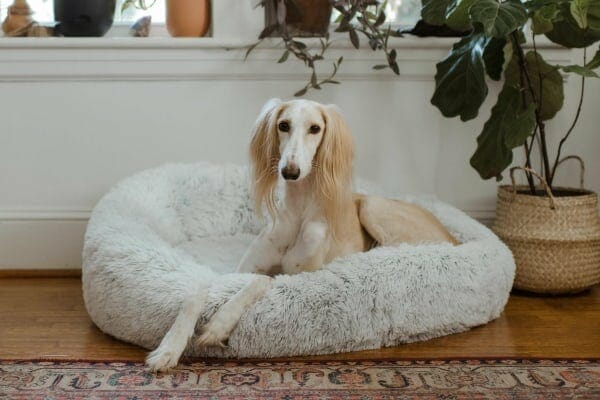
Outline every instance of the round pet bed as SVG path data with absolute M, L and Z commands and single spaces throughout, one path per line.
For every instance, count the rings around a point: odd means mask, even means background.
M 245 313 L 230 336 L 227 348 L 195 348 L 192 340 L 186 354 L 198 356 L 238 357 L 269 357 L 333 353 L 377 348 L 428 339 L 462 331 L 497 318 L 503 310 L 512 285 L 515 267 L 511 252 L 491 231 L 459 210 L 430 198 L 401 197 L 431 210 L 462 244 L 456 247 L 446 244 L 406 245 L 378 248 L 335 260 L 319 271 L 290 276 L 275 276 L 272 289 Z M 83 257 L 83 286 L 85 303 L 90 316 L 100 329 L 117 338 L 151 349 L 157 347 L 177 315 L 183 296 L 205 279 L 214 280 L 209 293 L 208 305 L 198 323 L 198 328 L 252 276 L 234 272 L 238 261 L 261 227 L 261 223 L 252 213 L 247 168 L 200 163 L 191 165 L 168 165 L 142 172 L 124 180 L 103 197 L 93 211 L 86 233 Z

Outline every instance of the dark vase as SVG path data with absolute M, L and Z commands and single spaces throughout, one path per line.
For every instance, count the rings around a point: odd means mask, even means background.
M 54 0 L 54 10 L 55 18 L 58 23 L 56 27 L 57 33 L 67 36 L 80 37 L 92 36 L 99 37 L 104 35 L 112 26 L 116 4 L 116 0 Z

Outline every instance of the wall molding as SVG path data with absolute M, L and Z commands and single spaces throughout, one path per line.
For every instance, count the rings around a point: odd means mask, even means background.
M 91 213 L 91 209 L 59 209 L 49 208 L 47 209 L 0 209 L 0 222 L 5 221 L 84 221 L 88 221 Z
M 254 40 L 240 39 L 195 38 L 191 39 L 149 38 L 12 38 L 0 41 L 0 82 L 16 82 L 147 81 L 253 80 L 258 81 L 306 80 L 308 72 L 301 62 L 292 58 L 284 64 L 277 63 L 282 51 L 281 42 L 275 39 L 267 40 L 253 51 L 248 59 L 244 60 L 247 47 L 253 44 Z M 322 74 L 328 74 L 332 61 L 344 55 L 344 62 L 338 76 L 343 80 L 372 81 L 432 81 L 435 73 L 435 63 L 445 57 L 455 38 L 394 38 L 392 44 L 398 51 L 398 62 L 401 73 L 399 77 L 388 70 L 374 71 L 371 66 L 385 61 L 365 45 L 359 50 L 353 49 L 346 37 L 336 36 L 325 60 L 319 64 Z M 556 63 L 571 63 L 572 51 L 560 48 L 550 43 L 543 42 L 538 45 L 545 48 L 546 59 Z M 319 42 L 315 39 L 309 39 L 306 43 L 315 45 Z

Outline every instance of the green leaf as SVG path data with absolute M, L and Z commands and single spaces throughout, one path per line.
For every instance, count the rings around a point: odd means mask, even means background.
M 284 63 L 288 58 L 290 53 L 289 50 L 286 50 L 282 55 L 278 61 L 278 63 Z
M 121 10 L 121 14 L 129 8 L 133 6 L 134 4 L 133 5 L 134 0 L 126 0 L 122 3 Z
M 379 64 L 380 65 L 375 65 L 371 68 L 375 70 L 380 70 L 389 68 L 389 65 Z
M 553 21 L 557 16 L 559 12 L 558 6 L 555 4 L 549 4 L 538 9 L 533 13 L 532 20 L 532 32 L 535 34 L 543 34 L 552 31 L 553 27 Z
M 501 172 L 511 164 L 513 158 L 512 149 L 522 145 L 533 132 L 536 123 L 533 103 L 524 108 L 522 97 L 519 90 L 509 85 L 504 86 L 498 97 L 497 102 L 491 111 L 491 115 L 477 139 L 477 148 L 470 160 L 470 164 L 475 168 L 483 179 L 488 179 L 500 176 Z
M 540 54 L 530 51 L 525 56 L 525 61 L 526 67 L 531 83 L 532 88 L 536 99 L 540 100 L 540 91 L 542 96 L 540 115 L 543 120 L 548 120 L 554 117 L 558 111 L 562 108 L 564 100 L 563 78 L 557 68 L 545 62 Z M 521 88 L 518 61 L 515 55 L 506 69 L 506 83 L 518 89 Z M 533 103 L 528 84 L 526 84 L 524 90 L 526 97 L 527 104 Z M 542 79 L 541 92 L 540 89 L 540 75 Z
M 459 0 L 455 7 L 451 6 L 446 12 L 446 20 L 445 22 L 448 27 L 456 31 L 462 32 L 463 31 L 469 31 L 472 27 L 471 21 L 469 15 L 469 8 L 478 0 Z
M 585 66 L 590 69 L 595 69 L 599 67 L 600 67 L 600 47 L 594 56 Z
M 295 93 L 294 94 L 295 97 L 300 97 L 307 93 L 307 87 L 304 88 L 300 90 Z
M 421 17 L 428 24 L 437 26 L 445 24 L 446 20 L 447 9 L 457 2 L 457 0 L 422 0 Z
M 596 0 L 589 0 L 589 3 L 587 11 L 587 20 L 589 29 L 597 31 L 600 31 L 600 1 Z
M 600 39 L 600 29 L 591 28 L 597 24 L 596 13 L 596 9 L 600 10 L 600 7 L 594 5 L 588 9 L 588 24 L 591 26 L 587 29 L 581 29 L 571 14 L 569 3 L 563 3 L 559 5 L 559 12 L 553 23 L 553 29 L 545 34 L 550 40 L 565 47 L 574 48 L 581 48 L 590 46 Z M 589 13 L 592 8 L 594 13 Z M 600 11 L 598 13 L 600 20 Z
M 564 66 L 556 66 L 559 68 L 568 73 L 573 73 L 586 77 L 594 77 L 598 78 L 599 77 L 597 73 L 596 73 L 591 69 L 585 66 L 575 65 L 568 65 Z
M 501 76 L 505 62 L 505 56 L 504 49 L 507 44 L 507 40 L 504 38 L 492 38 L 485 47 L 483 57 L 486 72 L 491 79 L 498 81 L 501 79 Z
M 488 40 L 481 31 L 475 31 L 455 44 L 447 57 L 436 65 L 437 72 L 435 76 L 436 86 L 434 94 L 431 100 L 432 104 L 439 108 L 444 116 L 451 117 L 460 116 L 461 120 L 465 121 L 475 118 L 481 105 L 487 96 L 488 89 L 485 82 L 483 56 L 483 50 Z
M 471 21 L 483 24 L 485 34 L 489 37 L 504 37 L 516 29 L 521 27 L 528 19 L 527 11 L 521 3 L 515 2 L 506 2 L 500 3 L 495 0 L 479 0 L 471 6 L 470 11 Z
M 377 27 L 381 25 L 385 22 L 386 18 L 386 15 L 382 8 L 382 10 L 379 13 L 376 20 L 374 24 L 375 27 Z
M 249 55 L 261 42 L 262 41 L 259 41 L 253 44 L 248 47 L 246 52 L 245 54 L 244 61 L 246 61 Z
M 350 40 L 353 45 L 356 49 L 359 49 L 359 44 L 360 46 L 358 34 L 354 28 L 352 28 L 349 30 L 349 34 Z
M 589 0 L 572 0 L 570 4 L 570 11 L 573 18 L 581 29 L 588 29 L 588 23 L 587 16 L 589 4 Z

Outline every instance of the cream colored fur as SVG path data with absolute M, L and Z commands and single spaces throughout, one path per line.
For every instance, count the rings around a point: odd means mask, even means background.
M 272 224 L 265 228 L 251 246 L 239 264 L 238 271 L 271 274 L 281 272 L 288 274 L 317 270 L 335 258 L 349 254 L 368 250 L 376 244 L 391 245 L 402 243 L 457 242 L 431 213 L 415 205 L 394 200 L 352 194 L 351 188 L 354 145 L 350 131 L 336 107 L 305 100 L 284 101 L 273 99 L 266 103 L 256 123 L 250 150 L 253 167 L 253 182 L 256 208 L 259 213 L 265 203 L 272 218 Z M 300 172 L 297 177 L 285 179 L 284 195 L 280 205 L 276 206 L 275 195 L 277 183 L 285 177 L 286 169 Z

